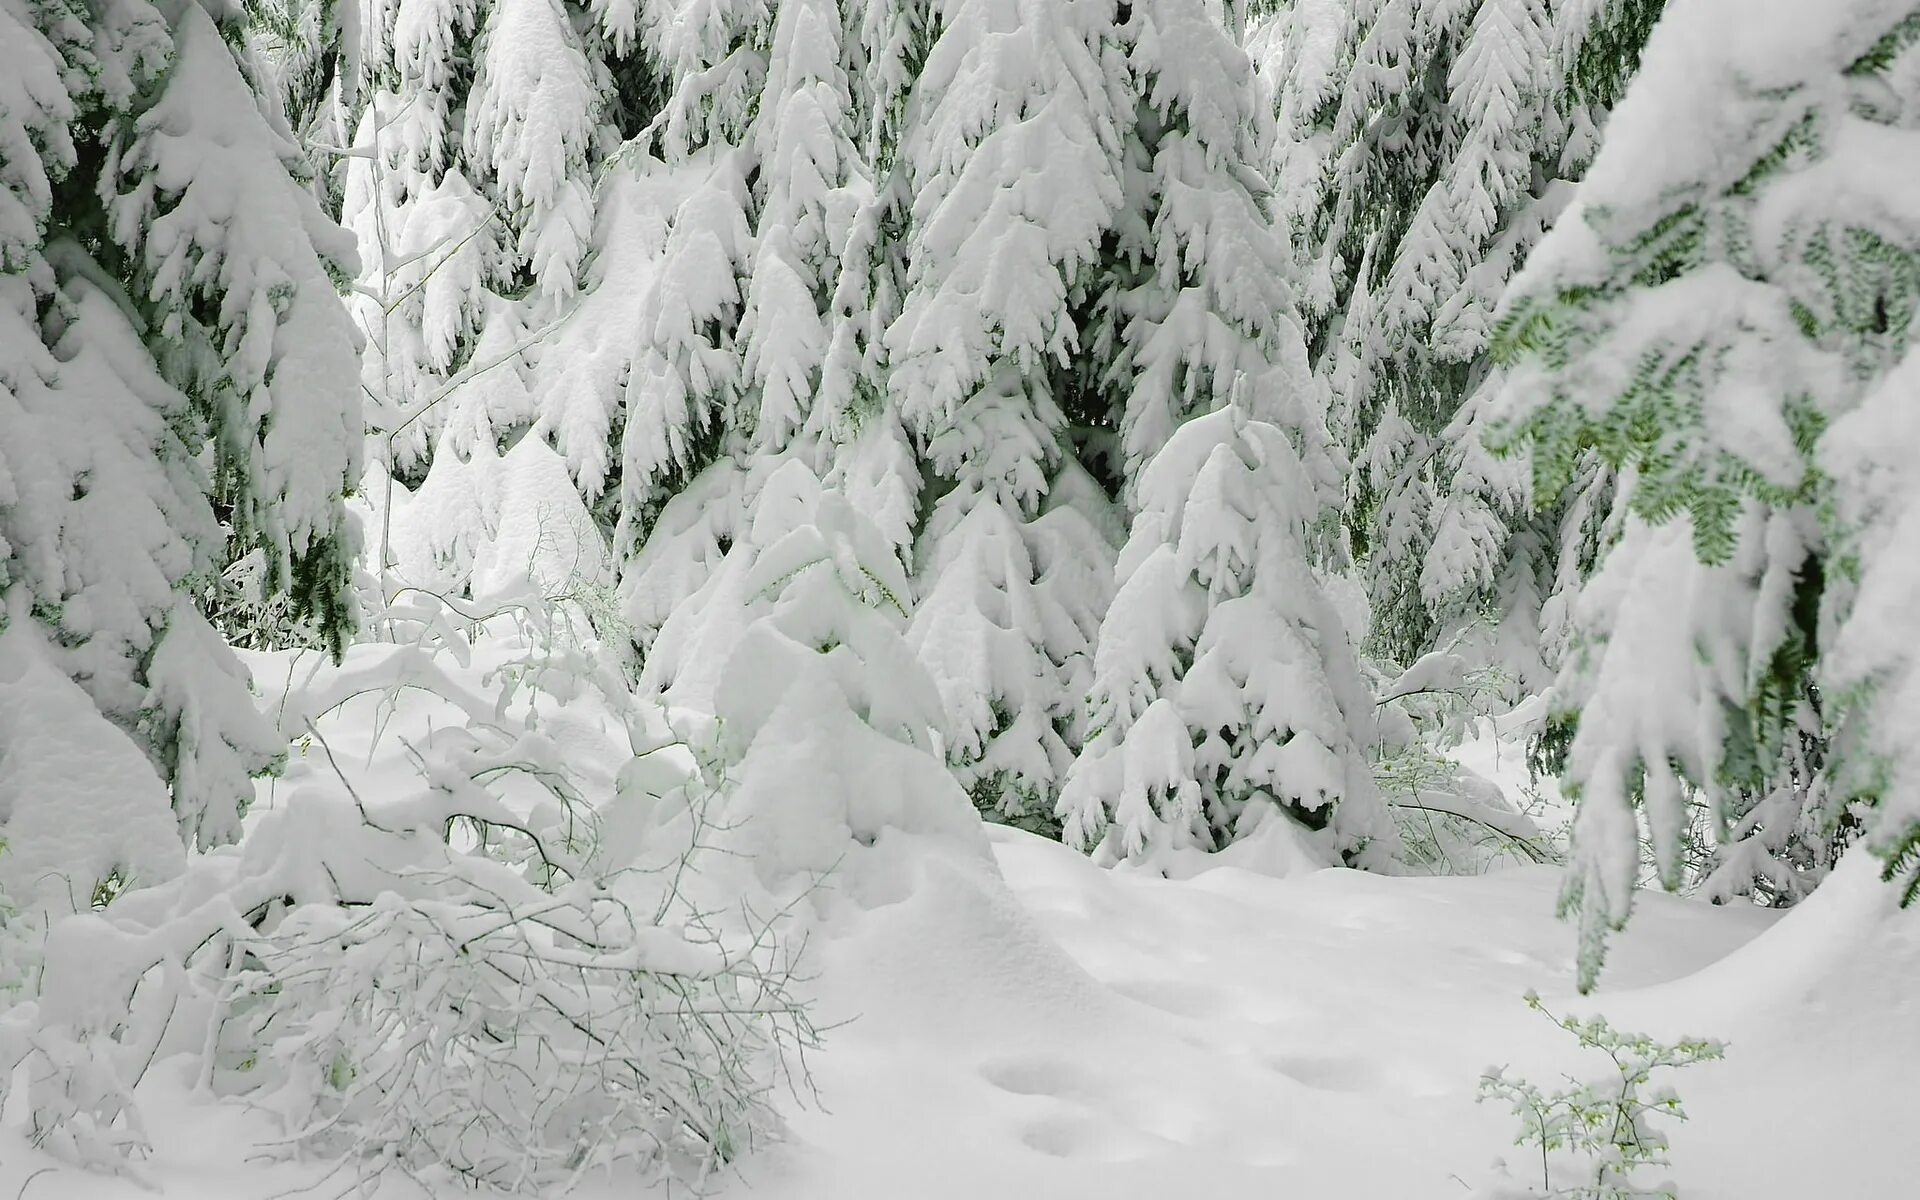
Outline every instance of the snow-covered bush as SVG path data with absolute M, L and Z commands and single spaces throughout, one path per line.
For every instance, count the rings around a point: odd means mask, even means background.
M 1490 1068 L 1481 1079 L 1478 1100 L 1505 1100 L 1522 1126 L 1514 1144 L 1539 1150 L 1540 1184 L 1500 1183 L 1477 1194 L 1488 1200 L 1677 1200 L 1678 1191 L 1672 1182 L 1648 1182 L 1647 1171 L 1667 1165 L 1668 1136 L 1655 1122 L 1662 1118 L 1683 1122 L 1687 1117 L 1672 1087 L 1652 1084 L 1654 1073 L 1719 1060 L 1726 1044 L 1712 1039 L 1684 1038 L 1665 1044 L 1646 1035 L 1615 1030 L 1605 1019 L 1558 1016 L 1547 1010 L 1536 993 L 1526 993 L 1526 1004 L 1575 1038 L 1580 1048 L 1599 1051 L 1612 1061 L 1613 1074 L 1548 1091 L 1501 1068 Z
M 777 1081 L 783 1043 L 813 1037 L 787 982 L 793 965 L 764 923 L 712 923 L 676 887 L 703 852 L 697 822 L 710 800 L 704 779 L 649 765 L 671 749 L 565 610 L 528 586 L 517 600 L 495 591 L 492 609 L 407 591 L 381 617 L 393 641 L 354 646 L 339 667 L 295 659 L 275 710 L 284 736 L 303 739 L 317 771 L 252 822 L 241 844 L 193 858 L 169 880 L 126 891 L 100 912 L 63 918 L 48 926 L 38 996 L 10 1016 L 8 1044 L 27 1047 L 32 1136 L 71 1160 L 122 1168 L 145 1140 L 132 1090 L 154 1060 L 182 1052 L 196 1056 L 201 1082 L 277 1115 L 289 1149 L 339 1156 L 344 1170 L 456 1176 L 513 1190 L 549 1188 L 618 1162 L 699 1180 L 775 1131 L 766 1091 Z M 328 741 L 329 714 L 373 693 L 387 722 L 407 695 L 441 714 L 399 735 L 419 781 L 413 789 L 357 787 Z M 630 764 L 613 779 L 570 741 L 564 712 L 589 702 L 605 712 Z M 692 836 L 620 817 L 661 804 L 694 817 Z
M 34 1010 L 23 1003 L 30 998 L 38 966 L 39 952 L 38 921 L 33 913 L 23 914 L 9 901 L 4 887 L 0 885 L 0 1076 L 11 1079 L 21 1062 L 31 1054 Z M 9 850 L 4 838 L 0 838 L 0 861 L 4 859 Z
M 1418 742 L 1377 761 L 1374 776 L 1399 830 L 1398 864 L 1412 872 L 1449 875 L 1478 874 L 1500 866 L 1559 861 L 1561 852 L 1552 835 L 1534 820 L 1534 805 L 1523 811 L 1499 785 Z
M 1432 651 L 1403 672 L 1388 675 L 1377 660 L 1362 659 L 1362 668 L 1375 695 L 1377 739 L 1372 748 L 1373 770 L 1382 795 L 1395 817 L 1400 836 L 1399 865 L 1418 873 L 1477 874 L 1499 865 L 1560 861 L 1564 849 L 1554 831 L 1538 824 L 1544 806 L 1536 788 L 1525 804 L 1516 804 L 1498 785 L 1458 762 L 1452 751 L 1471 735 L 1511 737 L 1513 686 L 1472 647 L 1460 652 L 1450 648 Z

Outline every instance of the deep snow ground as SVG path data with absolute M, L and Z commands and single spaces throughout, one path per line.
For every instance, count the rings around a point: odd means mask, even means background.
M 1225 867 L 1180 883 L 1102 871 L 1065 849 L 1019 832 L 994 830 L 996 859 L 1044 939 L 962 882 L 920 889 L 884 929 L 830 951 L 843 983 L 833 1000 L 865 1015 L 838 1035 L 814 1065 L 827 1109 L 797 1119 L 798 1146 L 758 1163 L 751 1192 L 803 1200 L 908 1194 L 918 1197 L 1463 1197 L 1511 1137 L 1507 1113 L 1472 1101 L 1480 1071 L 1500 1062 L 1552 1079 L 1562 1035 L 1520 1003 L 1529 986 L 1553 998 L 1571 989 L 1570 936 L 1551 916 L 1557 872 L 1530 868 L 1474 878 L 1390 879 L 1334 870 L 1281 881 Z M 1738 947 L 1770 924 L 1767 914 L 1649 896 L 1632 932 L 1617 946 L 1608 979 L 1620 989 L 1656 984 Z M 1685 1096 L 1733 1121 L 1680 1132 L 1684 1194 L 1706 1199 L 1835 1194 L 1896 1197 L 1898 1190 L 1825 1191 L 1820 1162 L 1800 1176 L 1812 1191 L 1777 1190 L 1785 1181 L 1734 1109 L 1715 1103 L 1707 1067 L 1679 1082 Z M 1752 1102 L 1793 1108 L 1800 1089 L 1783 1078 Z M 1734 1091 L 1755 1086 L 1736 1058 L 1725 1078 Z
M 1392 1200 L 1465 1196 L 1510 1136 L 1508 1115 L 1471 1099 L 1480 1069 L 1507 1061 L 1538 1079 L 1570 1065 L 1559 1033 L 1519 1003 L 1530 985 L 1563 1008 L 1570 978 L 1568 929 L 1551 919 L 1554 871 L 1527 868 L 1468 879 L 1386 879 L 1338 870 L 1279 880 L 1225 867 L 1179 883 L 1103 871 L 1061 847 L 1014 831 L 993 831 L 994 853 L 1009 888 L 967 863 L 933 862 L 911 896 L 822 948 L 823 1018 L 848 1021 L 811 1062 L 819 1103 L 796 1111 L 790 1142 L 764 1153 L 722 1195 L 790 1200 L 1021 1197 L 1347 1197 Z M 1621 1018 L 1664 1012 L 1691 1031 L 1729 1037 L 1729 1059 L 1675 1079 L 1695 1118 L 1676 1133 L 1676 1177 L 1691 1200 L 1909 1196 L 1920 1034 L 1911 986 L 1920 952 L 1912 921 L 1882 923 L 1879 938 L 1907 955 L 1876 973 L 1832 929 L 1843 908 L 1857 928 L 1874 929 L 1876 905 L 1856 878 L 1842 878 L 1761 942 L 1698 977 L 1661 988 L 1693 964 L 1733 952 L 1771 924 L 1766 914 L 1649 895 L 1607 973 Z M 247 1165 L 248 1143 L 271 1132 L 242 1113 L 186 1098 L 154 1104 L 162 1194 L 198 1200 L 264 1200 L 315 1178 L 298 1167 Z M 131 1184 L 60 1170 L 32 1182 L 32 1200 L 115 1200 L 144 1194 Z M 0 1195 L 12 1195 L 43 1160 L 11 1134 L 0 1145 Z M 629 1187 L 593 1187 L 581 1196 L 633 1195 Z M 310 1195 L 335 1195 L 345 1180 L 334 1178 Z
M 1148 1200 L 1445 1200 L 1466 1197 L 1510 1146 L 1514 1125 L 1504 1107 L 1473 1102 L 1480 1071 L 1503 1063 L 1542 1083 L 1599 1068 L 1520 999 L 1532 987 L 1557 1011 L 1606 1011 L 1625 1027 L 1724 1037 L 1729 1057 L 1672 1078 L 1695 1119 L 1674 1131 L 1674 1175 L 1686 1200 L 1898 1200 L 1920 1194 L 1911 1159 L 1920 1120 L 1920 913 L 1894 915 L 1867 862 L 1852 861 L 1806 905 L 1785 917 L 1649 894 L 1611 955 L 1602 996 L 1571 998 L 1573 931 L 1553 918 L 1557 871 L 1531 867 L 1466 878 L 1385 878 L 1337 869 L 1279 878 L 1225 865 L 1179 881 L 1101 869 L 1056 843 L 996 827 L 989 857 L 906 846 L 899 899 L 822 930 L 813 943 L 817 1022 L 834 1027 L 810 1064 L 815 1095 L 791 1108 L 791 1133 L 716 1188 L 723 1200 Z M 263 1118 L 187 1094 L 179 1061 L 156 1069 L 142 1089 L 157 1159 L 146 1165 L 166 1196 L 194 1200 L 343 1195 L 354 1181 L 259 1157 L 254 1145 L 275 1135 Z M 329 718 L 329 740 L 361 787 L 407 785 L 400 726 L 434 717 L 426 702 L 410 702 L 385 736 L 371 695 Z M 57 1167 L 24 1143 L 14 1121 L 0 1132 L 0 1200 L 99 1200 L 150 1196 L 135 1184 Z M 610 774 L 618 758 L 589 706 L 574 704 L 554 735 L 576 739 L 583 769 Z M 631 1179 L 582 1187 L 579 1200 L 632 1200 Z M 422 1189 L 394 1179 L 378 1195 L 405 1200 Z M 262 694 L 282 691 L 263 669 Z

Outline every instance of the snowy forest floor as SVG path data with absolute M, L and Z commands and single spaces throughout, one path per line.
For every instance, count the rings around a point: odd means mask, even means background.
M 1604 1011 L 1624 1028 L 1727 1039 L 1727 1058 L 1671 1077 L 1693 1119 L 1673 1131 L 1674 1176 L 1688 1200 L 1911 1196 L 1912 1065 L 1920 1062 L 1920 1025 L 1909 982 L 1920 970 L 1920 918 L 1888 915 L 1886 894 L 1857 855 L 1810 902 L 1778 922 L 1767 912 L 1648 894 L 1611 954 L 1601 995 L 1572 995 L 1573 930 L 1553 917 L 1558 870 L 1540 866 L 1457 878 L 1392 878 L 1334 869 L 1281 878 L 1226 865 L 1177 881 L 1099 868 L 1066 847 L 1014 830 L 991 828 L 992 860 L 926 856 L 901 896 L 817 937 L 811 951 L 816 1020 L 828 1033 L 808 1062 L 813 1093 L 791 1102 L 788 1140 L 760 1151 L 712 1190 L 725 1199 L 822 1200 L 1098 1197 L 1439 1199 L 1468 1196 L 1500 1155 L 1526 1171 L 1506 1106 L 1474 1102 L 1480 1072 L 1500 1064 L 1545 1085 L 1605 1066 L 1521 1002 L 1535 988 L 1555 1013 Z M 164 1195 L 199 1200 L 341 1195 L 354 1181 L 259 1153 L 276 1132 L 263 1117 L 192 1093 L 184 1059 L 143 1083 L 158 1157 L 146 1165 Z M 367 696 L 325 723 L 330 746 L 360 787 L 398 785 L 405 726 L 433 718 L 420 701 L 383 726 Z M 152 1195 L 131 1182 L 60 1168 L 23 1142 L 12 1119 L 0 1145 L 0 1198 L 110 1200 Z M 582 1200 L 634 1196 L 634 1180 L 596 1180 L 573 1193 Z M 421 1196 L 413 1183 L 389 1179 L 381 1200 Z M 582 755 L 591 755 L 591 708 L 576 717 Z

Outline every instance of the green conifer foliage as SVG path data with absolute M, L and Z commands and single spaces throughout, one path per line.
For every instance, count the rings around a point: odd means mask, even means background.
M 1761 20 L 1716 52 L 1687 15 L 1669 15 L 1576 203 L 1527 268 L 1494 341 L 1494 359 L 1507 369 L 1510 431 L 1530 451 L 1536 496 L 1563 488 L 1590 454 L 1622 473 L 1623 532 L 1589 587 L 1558 693 L 1563 723 L 1576 723 L 1565 765 L 1581 800 L 1574 878 L 1564 900 L 1583 920 L 1583 982 L 1593 981 L 1606 931 L 1625 920 L 1638 863 L 1635 813 L 1644 820 L 1657 878 L 1670 887 L 1686 881 L 1689 806 L 1704 801 L 1714 846 L 1706 877 L 1789 901 L 1812 885 L 1858 818 L 1843 802 L 1876 795 L 1851 781 L 1867 763 L 1836 735 L 1872 710 L 1871 700 L 1830 687 L 1824 658 L 1870 564 L 1840 550 L 1853 542 L 1858 482 L 1823 468 L 1821 442 L 1911 352 L 1920 287 L 1920 220 L 1901 193 L 1916 148 L 1913 55 L 1920 22 L 1900 4 L 1861 0 L 1824 11 L 1816 23 Z M 1768 41 L 1785 37 L 1807 47 L 1791 53 Z

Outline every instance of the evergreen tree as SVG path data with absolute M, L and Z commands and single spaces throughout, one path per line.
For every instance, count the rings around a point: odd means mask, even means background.
M 9 4 L 0 10 L 0 401 L 0 595 L 4 595 L 5 782 L 0 783 L 0 817 L 25 880 L 6 881 L 16 899 L 52 888 L 85 905 L 92 889 L 165 873 L 174 855 L 145 841 L 169 801 L 182 843 L 202 847 L 236 839 L 255 776 L 276 764 L 283 744 L 254 708 L 244 670 L 194 601 L 235 555 L 255 554 L 268 593 L 281 597 L 309 634 L 338 653 L 355 622 L 348 577 L 354 549 L 340 500 L 359 463 L 353 337 L 331 279 L 352 270 L 352 245 L 302 187 L 303 158 L 263 106 L 233 23 L 195 4 L 118 0 L 89 8 Z M 52 788 L 49 761 L 67 782 Z
M 1664 19 L 1578 199 L 1529 263 L 1495 344 L 1507 370 L 1508 417 L 1530 447 L 1537 495 L 1558 491 L 1591 453 L 1619 471 L 1624 525 L 1578 605 L 1576 638 L 1556 694 L 1569 785 L 1579 796 L 1575 872 L 1564 901 L 1582 920 L 1582 984 L 1593 982 L 1607 932 L 1626 920 L 1639 867 L 1637 819 L 1644 818 L 1657 878 L 1671 888 L 1685 880 L 1690 804 L 1704 802 L 1715 844 L 1707 882 L 1722 895 L 1750 891 L 1788 903 L 1816 882 L 1857 817 L 1843 802 L 1882 794 L 1849 730 L 1856 720 L 1885 737 L 1872 694 L 1898 709 L 1899 685 L 1881 694 L 1858 657 L 1828 680 L 1822 662 L 1859 586 L 1885 576 L 1872 556 L 1902 519 L 1881 476 L 1851 477 L 1821 470 L 1822 437 L 1910 352 L 1920 277 L 1920 231 L 1894 168 L 1914 154 L 1914 56 L 1920 21 L 1901 3 L 1860 0 L 1819 12 L 1780 5 L 1740 16 L 1712 4 L 1678 8 Z M 1884 636 L 1873 617 L 1864 614 L 1850 638 Z M 1908 834 L 1872 822 L 1889 848 Z
M 902 638 L 908 607 L 906 576 L 885 537 L 836 492 L 819 488 L 797 462 L 781 468 L 783 477 L 756 519 L 753 540 L 736 546 L 748 618 L 718 674 L 713 701 L 729 787 L 720 815 L 750 844 L 754 871 L 770 884 L 785 877 L 806 886 L 833 872 L 827 887 L 861 902 L 867 861 L 898 852 L 880 838 L 886 832 L 928 835 L 962 845 L 978 846 L 978 821 L 932 750 L 940 713 L 938 693 Z
M 440 0 L 408 0 L 364 10 L 358 46 L 335 85 L 337 118 L 352 134 L 343 187 L 343 220 L 358 236 L 363 265 L 352 304 L 371 351 L 363 359 L 363 385 L 372 401 L 368 422 L 385 469 L 418 480 L 431 461 L 442 430 L 458 428 L 453 450 L 464 453 L 477 422 L 462 410 L 473 397 L 458 387 L 484 329 L 507 318 L 511 300 L 527 282 L 571 292 L 585 236 L 584 146 L 594 132 L 595 91 L 585 55 L 560 9 L 544 0 L 507 0 L 486 6 Z M 536 126 L 528 103 L 537 90 L 545 109 Z M 508 425 L 528 419 L 525 412 L 506 415 Z
M 1520 614 L 1555 567 L 1540 551 L 1565 541 L 1558 521 L 1574 496 L 1527 497 L 1510 470 L 1487 472 L 1477 396 L 1498 385 L 1487 354 L 1490 317 L 1507 281 L 1564 206 L 1593 151 L 1608 108 L 1632 69 L 1660 0 L 1605 0 L 1553 6 L 1542 0 L 1378 0 L 1360 5 L 1302 2 L 1268 20 L 1256 33 L 1281 129 L 1274 173 L 1292 192 L 1284 216 L 1293 229 L 1315 371 L 1328 390 L 1332 425 L 1355 463 L 1345 517 L 1374 605 L 1373 650 L 1402 663 L 1500 613 Z M 1518 677 L 1541 674 L 1527 646 L 1508 646 L 1519 658 L 1489 664 Z
M 865 168 L 852 136 L 852 102 L 837 6 L 827 0 L 802 0 L 782 6 L 776 18 L 767 85 L 760 102 L 763 113 L 755 133 L 761 191 L 753 273 L 743 320 L 744 370 L 749 409 L 744 415 L 756 449 L 767 454 L 784 449 L 809 422 L 830 341 L 831 302 L 837 280 L 840 253 L 858 205 L 866 191 Z
M 882 834 L 918 834 L 977 848 L 978 821 L 935 751 L 941 696 L 903 638 L 911 605 L 907 574 L 887 536 L 834 489 L 824 488 L 803 462 L 788 458 L 762 485 L 749 523 L 692 601 L 678 607 L 660 634 L 641 677 L 642 692 L 664 697 L 682 711 L 712 716 L 707 770 L 718 789 L 715 807 L 707 816 L 750 877 L 730 884 L 748 895 L 765 886 L 782 903 L 818 886 L 820 905 L 841 894 L 860 904 L 872 878 L 868 864 L 903 853 Z
M 287 105 L 334 163 L 343 220 L 358 236 L 362 263 L 351 306 L 368 345 L 361 371 L 373 457 L 378 465 L 379 562 L 391 560 L 388 490 L 396 486 L 454 492 L 473 485 L 451 478 L 479 471 L 531 430 L 563 451 L 587 501 L 599 500 L 610 455 L 608 430 L 582 415 L 588 403 L 551 387 L 542 362 L 583 304 L 583 291 L 608 272 L 594 259 L 608 195 L 595 189 L 604 164 L 620 144 L 660 114 L 663 86 L 659 55 L 643 35 L 640 11 L 628 4 L 578 5 L 559 0 L 364 0 L 342 21 L 329 0 L 261 0 L 255 22 L 273 51 Z M 275 30 L 307 27 L 333 39 L 309 49 Z M 460 561 L 451 533 L 433 554 L 443 562 Z M 313 77 L 332 69 L 324 92 Z M 436 465 L 449 477 L 429 486 Z
M 910 199 L 900 234 L 905 269 L 898 311 L 883 333 L 886 399 L 935 480 L 935 498 L 916 550 L 923 604 L 910 638 L 942 689 L 948 757 L 982 806 L 1007 816 L 1044 814 L 1070 754 L 1062 735 L 1076 708 L 1061 665 L 1087 655 L 1090 621 L 1072 610 L 1086 601 L 1047 585 L 1031 527 L 1072 452 L 1054 380 L 1081 346 L 1073 310 L 1122 197 L 1116 170 L 1120 134 L 1111 79 L 1117 49 L 1111 0 L 955 0 L 935 6 L 937 21 L 903 117 L 895 195 Z M 1088 524 L 1080 555 L 1102 553 Z
M 1373 707 L 1338 614 L 1319 585 L 1308 554 L 1308 521 L 1314 509 L 1307 475 L 1289 434 L 1235 404 L 1181 425 L 1139 482 L 1140 509 L 1121 559 L 1119 587 L 1099 634 L 1087 745 L 1059 801 L 1068 843 L 1093 849 L 1108 862 L 1124 856 L 1162 864 L 1169 850 L 1215 849 L 1282 814 L 1298 824 L 1323 857 L 1373 865 L 1385 862 L 1392 826 L 1373 780 L 1367 754 L 1373 740 Z
M 592 289 L 550 350 L 540 389 L 550 400 L 544 423 L 574 463 L 584 492 L 595 499 L 616 479 L 606 507 L 624 569 L 624 610 L 643 652 L 679 605 L 697 592 L 749 520 L 758 488 L 790 450 L 816 461 L 826 414 L 814 411 L 834 330 L 829 315 L 843 246 L 868 188 L 865 164 L 854 140 L 853 51 L 837 6 L 811 0 L 796 4 L 738 3 L 649 8 L 641 25 L 651 53 L 668 67 L 670 92 L 659 117 L 611 162 L 603 187 L 601 247 Z M 621 446 L 618 469 L 610 472 L 606 448 L 613 439 Z
M 1202 0 L 1137 0 L 1124 7 L 1120 35 L 1126 55 L 1125 96 L 1129 107 L 1121 160 L 1126 198 L 1115 225 L 1105 283 L 1094 304 L 1095 381 L 1117 414 L 1123 475 L 1130 489 L 1153 456 L 1186 417 L 1220 407 L 1240 375 L 1256 382 L 1251 394 L 1272 409 L 1252 414 L 1291 429 L 1330 507 L 1337 496 L 1339 470 L 1327 456 L 1324 416 L 1313 388 L 1288 281 L 1287 247 L 1268 208 L 1269 191 L 1260 169 L 1270 154 L 1272 127 L 1259 105 L 1251 63 Z
M 907 224 L 911 199 L 911 163 L 902 155 L 909 100 L 937 28 L 929 0 L 861 0 L 857 17 L 858 71 L 853 75 L 853 109 L 860 150 L 872 176 L 871 189 L 857 208 L 842 253 L 830 313 L 830 342 L 815 410 L 815 425 L 835 443 L 834 474 L 848 496 L 873 516 L 906 557 L 918 528 L 922 473 L 899 416 L 887 404 L 886 331 L 898 316 L 908 287 Z
M 1115 169 L 1119 137 L 1105 59 L 1113 50 L 1113 9 L 1109 0 L 1079 0 L 1043 6 L 1024 0 L 954 0 L 941 6 L 939 30 L 915 86 L 902 147 L 912 204 L 906 236 L 908 274 L 902 310 L 886 331 L 890 392 L 907 427 L 925 442 L 931 466 L 959 493 L 944 504 L 955 515 L 976 502 L 996 503 L 1029 517 L 1037 511 L 1060 453 L 1062 415 L 1049 383 L 1049 366 L 1064 363 L 1078 345 L 1069 300 L 1078 276 L 1092 264 L 1121 197 Z

